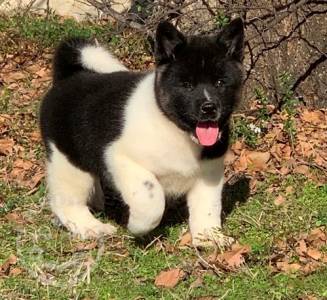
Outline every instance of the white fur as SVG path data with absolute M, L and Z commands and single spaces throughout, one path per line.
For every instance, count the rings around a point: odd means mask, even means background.
M 47 165 L 49 195 L 51 208 L 63 225 L 70 229 L 73 233 L 85 238 L 92 236 L 97 236 L 103 234 L 112 234 L 116 231 L 115 227 L 109 224 L 105 224 L 96 219 L 90 212 L 87 206 L 87 202 L 93 192 L 95 181 L 91 175 L 73 166 L 67 159 L 65 155 L 61 153 L 53 143 L 50 143 L 52 153 Z
M 197 235 L 213 227 L 221 226 L 220 218 L 221 204 L 220 194 L 223 183 L 223 159 L 204 161 L 199 160 L 201 148 L 190 139 L 189 135 L 181 130 L 164 116 L 157 106 L 153 89 L 154 83 L 154 74 L 150 74 L 142 81 L 130 97 L 125 113 L 125 124 L 122 135 L 118 140 L 106 147 L 105 154 L 106 162 L 116 186 L 121 192 L 125 202 L 129 205 L 131 215 L 128 226 L 131 231 L 138 234 L 145 233 L 151 230 L 160 222 L 164 209 L 164 195 L 181 195 L 189 192 L 188 203 L 190 210 L 190 226 L 192 234 Z M 155 197 L 150 197 L 143 184 L 146 181 L 151 181 L 154 186 Z
M 180 195 L 187 194 L 187 199 L 190 212 L 190 227 L 193 237 L 197 238 L 201 233 L 205 234 L 213 228 L 221 226 L 220 216 L 221 208 L 221 192 L 223 184 L 223 158 L 205 161 L 200 159 L 201 151 L 201 146 L 194 143 L 188 134 L 181 130 L 161 112 L 156 102 L 154 91 L 154 73 L 149 73 L 138 85 L 132 93 L 128 100 L 124 115 L 125 122 L 122 134 L 117 140 L 107 145 L 104 151 L 104 160 L 111 179 L 129 207 L 130 216 L 128 223 L 129 230 L 136 235 L 142 235 L 153 229 L 159 224 L 165 209 L 165 195 Z M 91 231 L 97 234 L 114 232 L 114 228 L 108 224 L 104 224 L 94 218 L 88 210 L 86 204 L 94 184 L 94 179 L 88 174 L 78 169 L 68 162 L 65 156 L 52 144 L 53 152 L 48 167 L 51 204 L 53 210 L 64 224 L 73 231 L 83 236 Z M 82 62 L 84 66 L 98 72 L 106 73 L 127 69 L 101 47 L 90 46 L 82 49 Z M 205 89 L 204 94 L 209 100 L 210 96 Z M 68 225 L 74 224 L 75 228 Z
M 204 95 L 207 100 L 211 102 L 212 100 L 211 96 L 210 95 L 206 89 L 204 89 Z
M 217 159 L 211 160 L 203 161 L 201 165 L 201 171 L 195 183 L 187 195 L 187 201 L 190 216 L 189 219 L 190 230 L 193 237 L 194 243 L 201 243 L 201 235 L 210 235 L 213 228 L 221 228 L 221 212 L 222 206 L 221 197 L 224 180 L 224 170 L 223 157 Z
M 100 73 L 109 73 L 119 71 L 127 71 L 127 68 L 122 64 L 115 58 L 104 48 L 100 46 L 88 45 L 80 50 L 81 52 L 81 62 L 84 67 L 90 70 Z

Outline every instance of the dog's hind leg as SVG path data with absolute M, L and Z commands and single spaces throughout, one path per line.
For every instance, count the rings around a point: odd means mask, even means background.
M 67 227 L 70 231 L 82 238 L 96 237 L 102 235 L 112 234 L 116 231 L 115 227 L 109 224 L 105 224 L 95 218 L 89 210 L 87 203 L 95 188 L 95 180 L 92 175 L 79 169 L 69 162 L 65 155 L 58 150 L 54 144 L 51 144 L 52 153 L 48 162 L 48 183 L 50 203 L 52 209 L 63 225 Z

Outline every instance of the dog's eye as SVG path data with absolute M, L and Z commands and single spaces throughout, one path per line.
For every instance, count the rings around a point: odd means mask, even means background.
M 221 87 L 225 84 L 224 80 L 220 79 L 216 81 L 215 86 L 215 87 L 219 88 L 217 87 Z
M 183 82 L 183 87 L 191 91 L 191 89 L 192 91 L 194 87 L 193 86 L 190 82 Z

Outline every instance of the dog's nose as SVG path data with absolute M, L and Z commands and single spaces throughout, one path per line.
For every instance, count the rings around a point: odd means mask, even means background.
M 215 114 L 217 111 L 217 107 L 215 103 L 210 102 L 206 102 L 204 103 L 203 103 L 200 109 L 203 114 Z

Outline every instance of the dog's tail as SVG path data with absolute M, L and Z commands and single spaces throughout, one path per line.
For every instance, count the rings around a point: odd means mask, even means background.
M 56 50 L 54 58 L 53 75 L 54 83 L 69 77 L 78 72 L 85 70 L 101 73 L 109 73 L 119 71 L 125 71 L 128 69 L 124 66 L 104 48 L 95 41 L 93 42 L 87 39 L 81 38 L 69 38 L 61 43 Z

